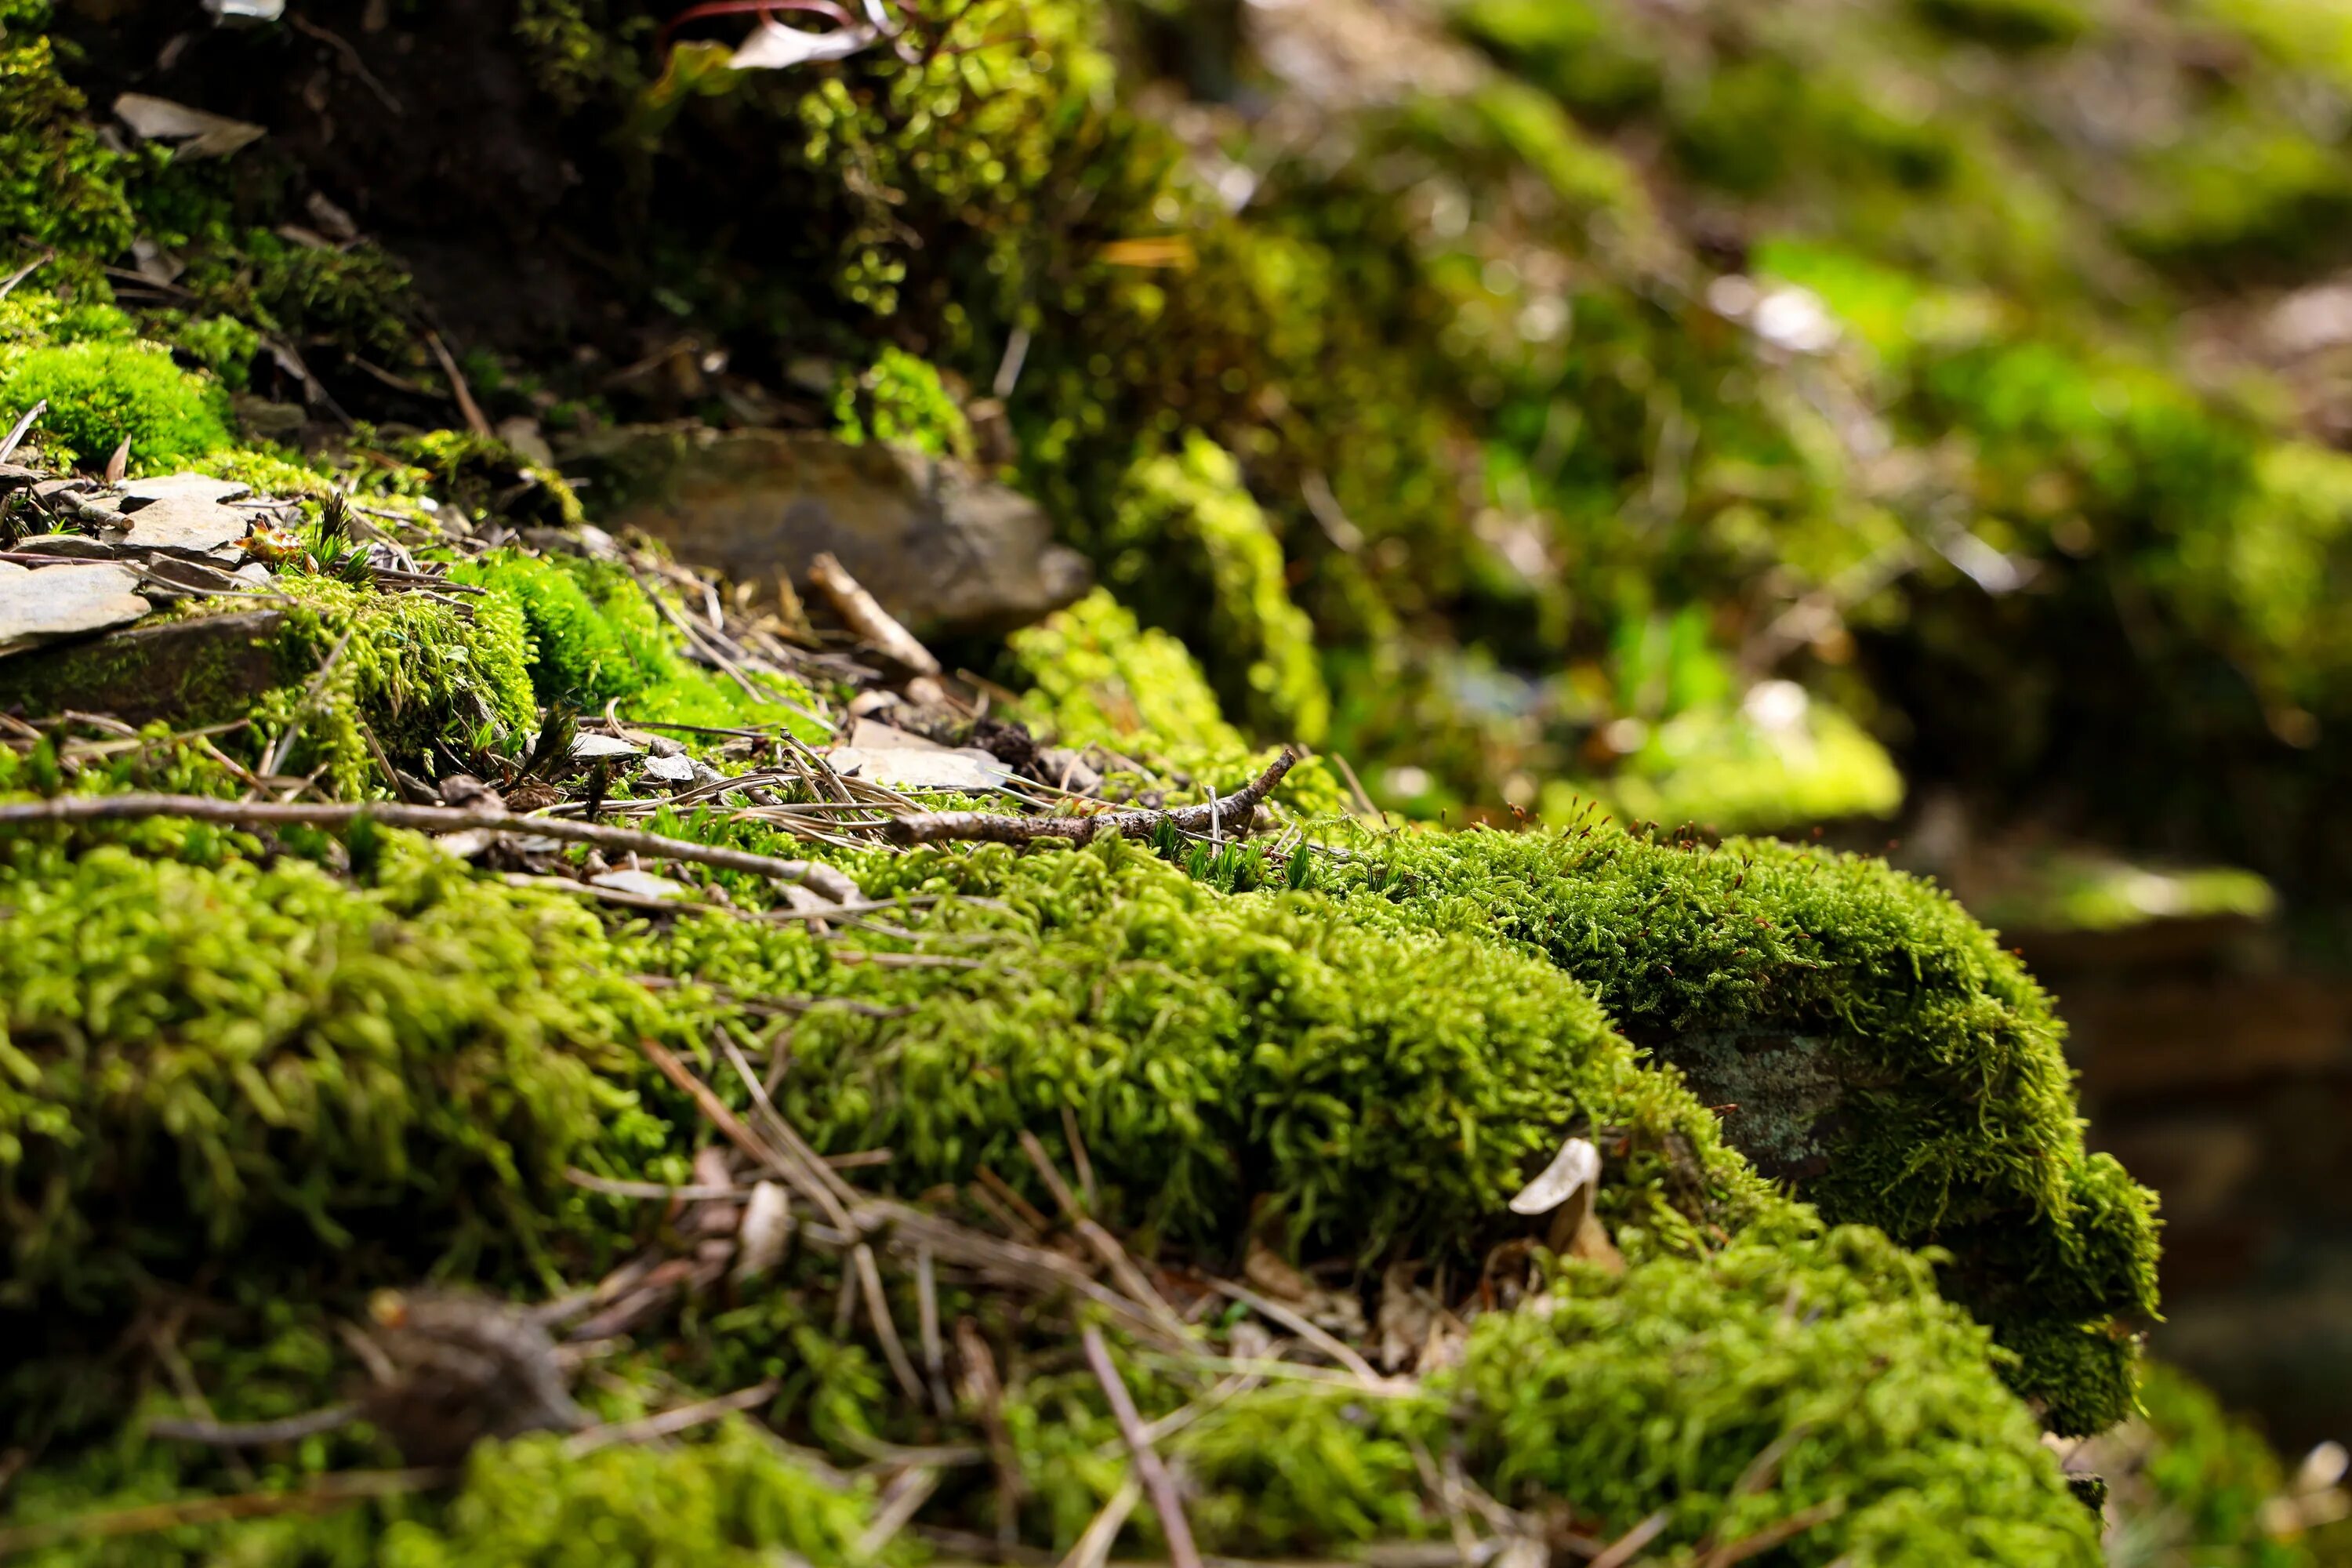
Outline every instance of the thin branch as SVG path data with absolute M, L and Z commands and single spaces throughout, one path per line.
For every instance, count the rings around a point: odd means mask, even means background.
M 1042 1143 L 1034 1133 L 1024 1128 L 1019 1135 L 1022 1147 L 1073 1227 L 1103 1261 L 1122 1290 L 1155 1315 L 1170 1331 L 1181 1337 L 1186 1326 L 1114 1236 L 1082 1209 Z
M 437 331 L 427 331 L 426 342 L 444 373 L 452 394 L 470 431 L 478 437 L 495 438 L 495 433 L 472 395 L 469 384 Z
M 358 1417 L 355 1405 L 339 1404 L 273 1421 L 251 1423 L 224 1423 L 208 1419 L 163 1418 L 149 1422 L 146 1430 L 151 1436 L 186 1441 L 229 1448 L 261 1447 L 301 1439 L 340 1428 Z
M 772 1379 L 735 1392 L 633 1420 L 586 1428 L 565 1441 L 566 1452 L 576 1457 L 613 1445 L 642 1443 L 674 1434 L 768 1402 L 778 1391 L 779 1384 Z
M 1775 1548 L 1821 1524 L 1839 1517 L 1847 1506 L 1844 1498 L 1832 1498 L 1789 1516 L 1744 1539 L 1715 1548 L 1699 1560 L 1698 1568 L 1729 1568 Z
M 1235 1282 L 1212 1279 L 1212 1288 L 1287 1329 L 1344 1367 L 1364 1384 L 1382 1387 L 1386 1380 L 1357 1352 L 1299 1313 Z
M 863 900 L 862 890 L 845 874 L 822 863 L 784 859 L 604 825 L 474 808 L 425 806 L 389 802 L 350 804 L 234 802 L 199 796 L 132 793 L 0 804 L 0 826 L 41 822 L 74 822 L 173 816 L 252 827 L 307 826 L 327 828 L 348 827 L 363 816 L 385 826 L 441 834 L 474 829 L 508 831 L 586 844 L 616 853 L 697 863 L 804 885 L 842 901 Z
M 911 846 L 955 839 L 1021 845 L 1058 837 L 1085 843 L 1104 833 L 1138 839 L 1149 837 L 1163 822 L 1188 835 L 1214 831 L 1240 836 L 1256 809 L 1298 760 L 1297 752 L 1286 747 L 1258 777 L 1214 803 L 1167 811 L 1138 810 L 1082 816 L 1013 816 L 974 812 L 925 813 L 895 819 L 884 832 L 892 842 Z
M 47 399 L 41 399 L 21 416 L 4 438 L 0 438 L 0 461 L 5 461 L 12 456 L 26 436 L 48 407 Z
M 1083 1330 L 1082 1342 L 1087 1360 L 1103 1391 L 1131 1453 L 1137 1478 L 1157 1513 L 1174 1568 L 1201 1568 L 1201 1560 L 1171 1473 L 1150 1442 L 1139 1412 L 1110 1356 L 1108 1347 L 1098 1327 L 1089 1324 Z
M 1653 1541 L 1664 1530 L 1672 1516 L 1668 1510 L 1662 1510 L 1645 1518 L 1591 1562 L 1590 1568 L 1624 1568 Z
M 891 1316 L 877 1262 L 871 1247 L 862 1241 L 853 1248 L 853 1259 L 867 1311 L 890 1368 L 909 1399 L 919 1405 L 926 1398 L 926 1390 L 909 1358 Z
M 822 591 L 844 622 L 861 640 L 881 651 L 893 661 L 919 675 L 938 677 L 942 669 L 936 658 L 875 599 L 829 552 L 819 552 L 809 567 L 810 581 Z

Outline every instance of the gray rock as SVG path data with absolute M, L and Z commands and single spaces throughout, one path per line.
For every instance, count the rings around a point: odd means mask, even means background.
M 119 509 L 127 514 L 163 500 L 176 500 L 223 502 L 237 500 L 251 494 L 250 487 L 241 482 L 184 472 L 128 480 L 124 485 Z
M 590 733 L 582 733 L 575 736 L 571 753 L 574 760 L 591 762 L 614 758 L 635 757 L 642 754 L 642 748 L 616 737 Z
M 126 549 L 202 557 L 222 550 L 247 534 L 247 517 L 229 507 L 189 494 L 156 500 L 125 515 Z
M 829 552 L 889 613 L 916 632 L 1002 632 L 1036 620 L 1084 595 L 1092 581 L 1085 558 L 1052 541 L 1050 521 L 1034 501 L 961 464 L 878 444 L 850 446 L 821 434 L 767 430 L 711 431 L 696 427 L 635 427 L 605 433 L 562 455 L 565 472 L 593 479 L 607 530 L 639 528 L 663 541 L 687 563 L 719 568 L 740 580 L 765 584 L 780 574 L 802 581 L 814 555 Z
M 140 619 L 150 612 L 150 603 L 133 591 L 141 579 L 130 568 L 111 563 L 57 566 L 0 576 L 0 656 L 11 655 L 61 637 L 104 630 Z
M 954 750 L 936 747 L 866 750 L 845 746 L 835 748 L 826 758 L 837 773 L 895 789 L 945 790 L 979 793 L 992 791 L 1010 782 L 1013 774 L 990 753 L 973 749 Z
M 696 770 L 691 760 L 682 755 L 656 755 L 646 756 L 642 765 L 642 772 L 647 777 L 673 784 L 692 784 L 696 778 Z
M 695 889 L 686 884 L 641 870 L 617 870 L 596 875 L 589 879 L 592 886 L 649 900 L 674 900 L 691 897 Z
M 195 616 L 70 640 L 0 659 L 0 707 L 40 714 L 72 709 L 110 713 L 135 725 L 163 720 L 182 727 L 244 718 L 257 696 L 293 679 L 307 678 L 315 660 L 290 666 L 278 654 L 286 616 L 278 610 Z M 120 566 L 47 567 L 31 574 L 37 579 L 67 572 L 127 572 Z M 0 572 L 0 598 L 18 580 Z
M 16 552 L 68 560 L 97 561 L 112 559 L 119 553 L 114 546 L 90 536 L 74 533 L 53 533 L 28 537 L 11 547 Z

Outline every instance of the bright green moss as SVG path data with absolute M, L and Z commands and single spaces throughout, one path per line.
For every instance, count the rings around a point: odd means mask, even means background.
M 1281 545 L 1244 485 L 1233 457 L 1196 432 L 1176 452 L 1146 458 L 1129 474 L 1118 499 L 1105 577 L 1128 602 L 1148 605 L 1211 654 L 1213 679 L 1220 679 L 1226 702 L 1255 731 L 1315 744 L 1328 724 L 1329 699 L 1318 661 L 1312 625 L 1289 597 Z M 1208 595 L 1204 604 L 1183 605 L 1179 595 L 1197 573 Z
M 1159 628 L 1143 628 L 1108 590 L 1097 588 L 1085 598 L 1007 638 L 1011 655 L 1026 680 L 1024 717 L 1069 745 L 1097 744 L 1129 752 L 1239 753 L 1246 744 L 1223 715 L 1197 663 L 1181 640 Z
M 1988 921 L 2004 929 L 2021 931 L 2116 931 L 2165 920 L 2266 919 L 2277 911 L 2277 896 L 2267 881 L 2254 873 L 2232 868 L 2162 868 L 2084 853 L 2053 853 L 2031 858 L 1999 892 L 1981 901 L 1979 911 Z
M 722 676 L 688 663 L 678 649 L 680 640 L 638 582 L 616 565 L 573 557 L 497 552 L 458 567 L 456 579 L 491 589 L 494 599 L 517 606 L 527 635 L 530 681 L 539 702 L 566 701 L 594 710 L 618 700 L 625 716 L 648 722 L 703 725 L 715 728 L 785 723 L 801 726 L 811 738 L 822 738 L 820 728 L 787 705 L 806 702 L 810 693 L 797 682 L 778 681 L 773 701 L 756 698 Z
M 1830 1219 L 1878 1225 L 1905 1245 L 1937 1244 L 1954 1253 L 1946 1277 L 1954 1295 L 2011 1339 L 2069 1325 L 2102 1333 L 2110 1316 L 2147 1317 L 2155 1311 L 2153 1200 L 2105 1155 L 2086 1156 L 2050 999 L 1991 936 L 1941 892 L 1869 860 L 1740 839 L 1717 848 L 1664 843 L 1601 827 L 1565 835 L 1406 835 L 1373 841 L 1333 876 L 1360 918 L 1494 933 L 1537 948 L 1591 989 L 1631 1038 L 1685 1069 L 1702 1098 L 1726 1105 L 1726 1134 L 1772 1173 L 1791 1176 Z M 2105 1371 L 2092 1378 L 2074 1340 L 2062 1363 L 2029 1359 L 2018 1376 L 2066 1430 L 2094 1430 L 2126 1412 L 2129 1343 L 2107 1337 Z
M 909 975 L 894 991 L 913 1012 L 888 1021 L 821 1011 L 796 1030 L 790 1111 L 825 1148 L 894 1147 L 893 1178 L 912 1191 L 983 1163 L 1008 1175 L 1024 1168 L 1014 1137 L 1024 1125 L 1056 1144 L 1069 1106 L 1125 1222 L 1210 1243 L 1233 1236 L 1256 1194 L 1277 1200 L 1297 1240 L 1369 1258 L 1393 1239 L 1464 1248 L 1573 1125 L 1625 1125 L 1654 1151 L 1671 1131 L 1697 1152 L 1712 1190 L 1701 1207 L 1744 1214 L 1769 1202 L 1750 1175 L 1717 1152 L 1712 1122 L 1669 1080 L 1641 1073 L 1582 992 L 1543 966 L 1482 941 L 1360 931 L 1315 895 L 1220 896 L 1141 852 L 1122 847 L 1014 860 L 992 851 L 949 861 L 920 856 L 875 868 L 868 885 L 913 891 L 956 886 L 1010 904 L 1031 940 L 973 946 L 982 968 L 939 978 Z M 1694 1220 L 1675 1217 L 1656 1186 L 1630 1200 L 1632 1222 L 1687 1238 Z
M 0 233 L 10 251 L 0 258 L 0 268 L 10 270 L 41 248 L 57 250 L 47 281 L 97 282 L 99 268 L 128 251 L 137 230 L 122 186 L 122 170 L 132 160 L 103 145 L 83 115 L 87 101 L 59 73 L 50 40 L 43 32 L 51 9 L 45 0 L 0 5 Z
M 878 1557 L 859 1552 L 858 1542 L 871 1522 L 870 1488 L 839 1489 L 740 1422 L 730 1422 L 712 1438 L 666 1450 L 625 1445 L 578 1457 L 568 1455 L 559 1438 L 535 1437 L 478 1448 L 467 1463 L 465 1487 L 438 1524 L 396 1523 L 383 1535 L 379 1561 L 388 1568 L 566 1568 L 582 1563 L 708 1568 L 759 1568 L 784 1558 L 823 1568 L 902 1562 L 913 1554 L 907 1536 Z
M 31 350 L 13 358 L 0 384 L 0 408 L 10 419 L 43 399 L 50 405 L 42 420 L 46 450 L 54 460 L 103 463 L 122 440 L 130 439 L 132 472 L 165 470 L 230 446 L 226 397 L 215 383 L 181 370 L 163 349 L 137 343 L 80 342 Z
M 1825 703 L 1807 700 L 1801 689 L 1783 681 L 1770 686 L 1771 703 L 1751 700 L 1738 710 L 1697 709 L 1677 714 L 1653 729 L 1642 747 L 1595 789 L 1628 821 L 1677 825 L 1702 822 L 1715 831 L 1754 832 L 1851 816 L 1891 817 L 1903 804 L 1903 781 L 1886 751 L 1847 715 Z M 1575 810 L 1568 792 L 1558 789 L 1547 795 L 1542 814 L 1552 821 L 1569 821 Z
M 406 839 L 388 844 L 373 886 L 354 889 L 306 860 L 179 856 L 157 843 L 97 847 L 77 856 L 41 837 L 16 837 L 0 870 L 11 935 L 1 958 L 0 1194 L 11 1242 L 0 1305 L 64 1331 L 65 1303 L 104 1307 L 137 1279 L 176 1276 L 232 1255 L 255 1277 L 367 1242 L 419 1268 L 446 1255 L 514 1258 L 562 1206 L 565 1162 L 643 1137 L 627 1096 L 597 1074 L 629 1032 L 655 1026 L 645 994 L 609 973 L 595 922 L 572 901 L 509 889 Z
M 835 393 L 832 410 L 836 435 L 853 446 L 870 440 L 904 445 L 935 457 L 971 458 L 974 439 L 962 410 L 943 385 L 937 369 L 927 362 L 895 347 L 886 347 L 873 363 L 861 374 L 843 376 Z

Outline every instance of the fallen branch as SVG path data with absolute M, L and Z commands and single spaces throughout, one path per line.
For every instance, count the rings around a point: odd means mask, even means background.
M 393 1496 L 446 1484 L 456 1479 L 456 1472 L 443 1468 L 397 1470 L 355 1471 L 326 1475 L 306 1487 L 286 1491 L 267 1491 L 181 1500 L 35 1524 L 0 1528 L 0 1557 L 72 1541 L 95 1541 L 196 1525 L 299 1513 L 328 1511 L 373 1499 Z
M 1591 1561 L 1590 1568 L 1624 1568 L 1654 1540 L 1664 1531 L 1671 1518 L 1670 1512 L 1662 1510 L 1645 1518 Z
M 614 1445 L 643 1443 L 671 1435 L 768 1402 L 778 1392 L 779 1384 L 772 1379 L 729 1394 L 632 1420 L 587 1428 L 568 1438 L 564 1448 L 575 1457 Z
M 960 839 L 1022 846 L 1052 837 L 1085 842 L 1108 833 L 1129 838 L 1147 838 L 1163 821 L 1185 834 L 1230 833 L 1239 836 L 1261 804 L 1298 760 L 1297 752 L 1286 747 L 1260 775 L 1233 794 L 1208 804 L 1166 811 L 1137 810 L 1083 816 L 1014 816 L 976 812 L 923 813 L 894 819 L 885 831 L 891 842 L 908 846 Z
M 342 1403 L 269 1422 L 224 1423 L 208 1419 L 163 1418 L 148 1423 L 147 1431 L 150 1436 L 194 1442 L 220 1447 L 248 1447 L 294 1441 L 336 1429 L 352 1422 L 359 1415 L 357 1406 Z
M 1171 1473 L 1150 1442 L 1139 1412 L 1110 1356 L 1107 1342 L 1098 1327 L 1089 1324 L 1083 1330 L 1082 1343 L 1088 1364 L 1102 1388 L 1131 1454 L 1135 1474 L 1159 1519 L 1173 1568 L 1201 1568 L 1201 1560 Z
M 132 793 L 114 795 L 75 796 L 0 805 L 0 826 L 42 822 L 75 822 L 172 816 L 250 827 L 310 826 L 347 829 L 363 816 L 382 826 L 440 834 L 479 829 L 512 832 L 585 844 L 614 853 L 695 863 L 803 884 L 838 901 L 863 900 L 863 892 L 845 873 L 818 862 L 790 860 L 604 825 L 488 810 L 376 802 L 357 805 L 225 801 L 203 796 Z
M 898 664 L 919 675 L 937 678 L 942 670 L 936 658 L 875 599 L 829 552 L 819 552 L 809 567 L 810 580 L 824 595 L 851 632 Z

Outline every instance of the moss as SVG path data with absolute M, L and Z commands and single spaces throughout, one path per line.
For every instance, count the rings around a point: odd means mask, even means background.
M 1213 674 L 1223 678 L 1223 696 L 1245 724 L 1265 733 L 1317 743 L 1328 725 L 1329 700 L 1317 658 L 1312 625 L 1288 596 L 1281 544 L 1244 486 L 1234 458 L 1197 432 L 1177 452 L 1145 458 L 1127 476 L 1108 537 L 1108 582 L 1130 602 L 1144 605 L 1187 635 L 1192 646 L 1213 650 Z M 1206 596 L 1187 605 L 1180 593 L 1196 581 Z
M 1813 701 L 1797 686 L 1781 680 L 1760 687 L 1736 710 L 1714 707 L 1687 710 L 1649 730 L 1642 745 L 1604 782 L 1591 787 L 1627 820 L 1682 824 L 1704 821 L 1712 831 L 1748 832 L 1792 827 L 1845 816 L 1891 817 L 1903 804 L 1903 780 L 1885 749 L 1848 716 L 1825 702 Z M 1553 821 L 1567 821 L 1576 814 L 1572 795 L 1564 788 L 1546 792 L 1541 813 Z
M 1079 602 L 1008 637 L 1008 647 L 1025 687 L 1024 718 L 1065 742 L 1173 756 L 1190 752 L 1230 756 L 1246 749 L 1240 734 L 1227 722 L 1198 665 L 1180 639 L 1157 628 L 1145 628 L 1106 590 L 1097 588 Z
M 814 721 L 793 712 L 792 704 L 806 704 L 811 694 L 796 681 L 779 681 L 772 697 L 762 700 L 713 672 L 688 664 L 679 649 L 680 637 L 662 618 L 645 587 L 618 566 L 573 557 L 533 557 L 505 550 L 479 557 L 456 570 L 457 580 L 489 588 L 497 598 L 516 605 L 527 633 L 530 681 L 540 703 L 566 701 L 592 710 L 619 700 L 628 717 L 645 721 L 723 728 L 781 723 L 795 726 L 809 739 L 824 738 Z
M 1559 835 L 1407 835 L 1371 843 L 1330 882 L 1367 919 L 1396 919 L 1441 930 L 1480 929 L 1532 946 L 1591 987 L 1631 1037 L 1697 1075 L 1734 1035 L 1748 1086 L 1768 1070 L 1789 1089 L 1761 1107 L 1730 1103 L 1726 1132 L 1739 1147 L 1820 1152 L 1786 1171 L 1832 1221 L 1876 1224 L 1906 1245 L 1938 1244 L 1954 1254 L 1945 1276 L 1954 1295 L 2028 1352 L 2063 1345 L 2063 1359 L 2029 1356 L 2018 1382 L 2041 1392 L 2062 1430 L 2095 1430 L 2126 1411 L 2128 1342 L 2110 1336 L 2095 1376 L 2080 1341 L 2038 1338 L 2067 1325 L 2095 1337 L 2113 1317 L 2155 1311 L 2153 1200 L 2105 1155 L 2086 1156 L 2049 997 L 1948 896 L 1871 861 L 1743 839 L 1712 848 L 1626 835 L 1604 826 Z M 1826 1088 L 1822 1067 L 1785 1053 L 1826 1049 L 1837 1089 Z M 1701 1074 L 1695 1085 L 1713 1103 L 1734 1096 Z M 1800 1116 L 1795 1126 L 1773 1123 L 1774 1109 Z
M 2079 0 L 1915 0 L 1918 13 L 1929 24 L 1955 37 L 2015 50 L 2062 45 L 2080 37 L 2093 25 L 2092 10 Z
M 4 1306 L 69 1338 L 74 1308 L 111 1310 L 140 1279 L 183 1278 L 207 1259 L 238 1258 L 251 1279 L 362 1245 L 423 1268 L 444 1257 L 516 1257 L 564 1205 L 563 1163 L 635 1136 L 630 1100 L 591 1068 L 594 1055 L 651 1023 L 645 995 L 605 971 L 595 922 L 571 901 L 507 889 L 410 840 L 379 858 L 376 885 L 356 889 L 299 858 L 257 863 L 206 829 L 190 828 L 174 844 L 152 835 L 71 855 L 52 839 L 21 836 L 9 843 L 0 899 L 10 910 L 0 1098 L 0 1191 L 11 1237 Z
M 12 357 L 0 385 L 0 405 L 13 416 L 44 399 L 50 405 L 42 420 L 46 450 L 54 460 L 102 463 L 122 440 L 130 440 L 133 472 L 163 471 L 230 446 L 226 396 L 215 383 L 181 370 L 163 349 L 134 343 L 81 342 L 35 349 Z
M 88 286 L 99 282 L 99 268 L 129 251 L 137 230 L 122 184 L 123 169 L 135 160 L 110 149 L 83 117 L 86 100 L 60 74 L 51 41 L 43 31 L 51 9 L 45 2 L 0 6 L 0 232 L 13 247 L 56 250 L 48 280 Z M 5 263 L 8 271 L 27 257 L 11 257 Z
M 971 458 L 974 448 L 972 433 L 961 408 L 941 383 L 938 370 L 923 360 L 894 347 L 887 347 L 863 373 L 844 375 L 835 389 L 832 407 L 835 434 L 853 446 L 870 440 L 904 445 L 934 457 Z
M 1998 892 L 1977 902 L 1985 920 L 2011 930 L 2039 931 L 2116 931 L 2166 920 L 2267 919 L 2276 912 L 2278 900 L 2269 882 L 2254 873 L 2231 868 L 2161 868 L 2083 853 L 2056 853 L 2036 858 Z

